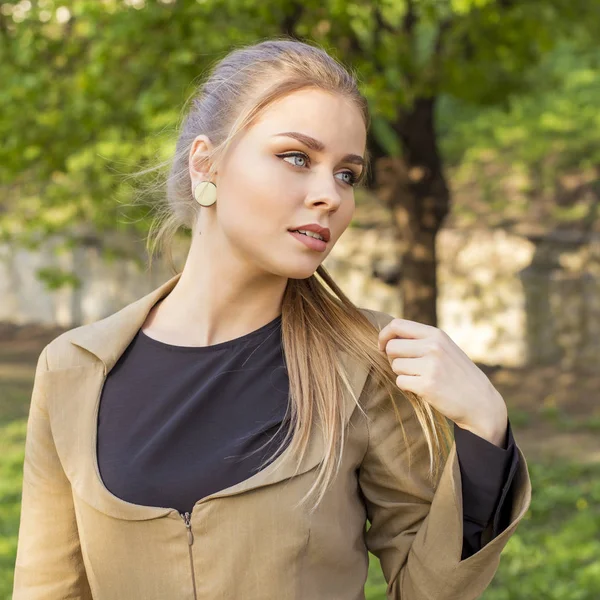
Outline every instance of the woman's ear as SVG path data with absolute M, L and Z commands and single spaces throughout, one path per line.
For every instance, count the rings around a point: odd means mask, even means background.
M 213 149 L 212 143 L 206 135 L 202 134 L 196 137 L 192 143 L 189 155 L 189 161 L 190 177 L 192 181 L 198 183 L 198 182 L 207 180 L 210 164 L 208 158 Z

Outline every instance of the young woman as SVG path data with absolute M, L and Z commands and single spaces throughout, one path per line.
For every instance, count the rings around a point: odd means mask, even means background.
M 408 600 L 474 599 L 480 596 L 496 572 L 502 550 L 530 505 L 531 486 L 525 459 L 513 438 L 504 401 L 486 377 L 440 329 L 353 305 L 320 265 L 353 219 L 354 187 L 366 177 L 368 112 L 353 75 L 319 47 L 290 40 L 272 40 L 235 50 L 221 61 L 198 92 L 183 123 L 167 183 L 168 211 L 154 239 L 167 247 L 178 226 L 190 227 L 193 235 L 184 270 L 147 295 L 102 320 L 63 333 L 44 348 L 38 361 L 27 431 L 21 516 L 14 585 L 14 600 L 58 599 L 133 600 L 196 599 L 363 600 L 369 550 L 380 559 L 389 598 Z

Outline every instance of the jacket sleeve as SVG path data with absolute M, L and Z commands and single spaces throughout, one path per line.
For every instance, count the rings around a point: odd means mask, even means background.
M 22 499 L 13 588 L 13 600 L 91 600 L 92 596 L 88 583 L 82 559 L 70 484 L 63 470 L 54 445 L 45 404 L 43 378 L 47 369 L 47 345 L 38 358 L 27 425 L 23 471 Z
M 387 586 L 387 598 L 397 600 L 469 600 L 479 598 L 492 580 L 499 565 L 501 551 L 529 508 L 531 497 L 531 484 L 525 459 L 518 447 L 519 461 L 512 483 L 503 499 L 510 507 L 504 529 L 491 539 L 492 523 L 482 533 L 483 548 L 461 561 L 463 541 L 463 508 L 461 474 L 454 440 L 440 476 L 435 485 L 428 479 L 429 457 L 426 441 L 411 404 L 398 389 L 395 398 L 411 448 L 411 465 L 400 426 L 386 390 L 381 386 L 375 386 L 370 375 L 359 398 L 367 416 L 368 446 L 359 469 L 358 477 L 370 525 L 365 534 L 365 542 L 369 551 L 379 558 Z
M 498 522 L 497 516 L 511 509 L 503 490 L 511 485 L 518 464 L 518 454 L 515 450 L 515 443 L 509 418 L 507 420 L 507 429 L 504 442 L 500 447 L 477 435 L 454 424 L 454 436 L 461 475 L 463 506 L 463 542 L 462 559 L 467 558 L 483 547 L 482 534 L 485 528 L 492 522 Z M 498 535 L 500 529 L 495 528 L 492 534 L 493 538 Z

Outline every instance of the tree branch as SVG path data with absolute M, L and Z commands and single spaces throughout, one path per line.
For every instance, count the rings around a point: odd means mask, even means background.
M 294 2 L 291 7 L 291 11 L 286 13 L 281 24 L 281 31 L 288 36 L 296 39 L 300 39 L 295 30 L 304 12 L 304 5 L 299 2 Z
M 414 27 L 417 21 L 417 19 L 414 8 L 413 0 L 407 0 L 407 7 L 406 12 L 403 18 L 402 26 L 402 30 L 407 36 L 412 38 L 414 30 Z

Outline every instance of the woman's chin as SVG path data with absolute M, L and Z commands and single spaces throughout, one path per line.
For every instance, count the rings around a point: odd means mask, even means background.
M 316 261 L 312 267 L 301 268 L 300 265 L 290 268 L 288 271 L 287 277 L 293 279 L 305 279 L 315 274 L 320 262 L 317 265 Z

